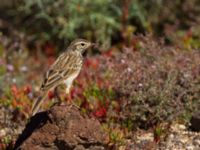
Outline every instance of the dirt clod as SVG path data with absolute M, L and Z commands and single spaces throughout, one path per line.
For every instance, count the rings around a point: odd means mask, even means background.
M 15 145 L 15 149 L 26 150 L 41 150 L 43 149 L 54 150 L 102 150 L 106 149 L 106 135 L 101 128 L 100 124 L 95 118 L 90 118 L 86 115 L 81 113 L 77 107 L 73 106 L 65 105 L 60 106 L 54 106 L 47 112 L 42 112 L 37 114 L 31 118 L 29 123 L 27 124 L 25 129 L 19 137 Z

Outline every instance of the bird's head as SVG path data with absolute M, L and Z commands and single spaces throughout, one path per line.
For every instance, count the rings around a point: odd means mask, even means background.
M 95 43 L 91 43 L 91 42 L 84 39 L 77 39 L 72 42 L 71 43 L 68 49 L 72 51 L 78 51 L 76 52 L 84 53 L 85 50 L 93 46 L 97 46 L 96 45 Z

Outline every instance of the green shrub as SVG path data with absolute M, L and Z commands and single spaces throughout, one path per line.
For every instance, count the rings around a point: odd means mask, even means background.
M 199 65 L 200 61 L 198 51 L 194 51 L 190 52 L 181 50 L 173 47 L 164 47 L 157 41 L 155 41 L 148 37 L 137 39 L 141 47 L 134 52 L 130 49 L 128 49 L 119 55 L 112 61 L 113 71 L 113 80 L 112 86 L 118 100 L 121 104 L 121 111 L 119 116 L 128 128 L 138 127 L 147 129 L 157 124 L 157 123 L 174 121 L 179 118 L 182 121 L 188 121 L 192 112 L 198 109 L 200 94 L 199 95 L 200 87 L 199 85 L 200 81 L 200 70 Z
M 120 26 L 120 19 L 121 11 L 118 4 L 118 1 L 108 0 L 98 0 L 94 1 L 86 0 L 75 0 L 71 1 L 63 0 L 56 1 L 52 0 L 42 0 L 44 1 L 39 0 L 35 1 L 29 0 L 25 0 L 23 7 L 21 7 L 22 12 L 24 12 L 29 18 L 25 21 L 25 25 L 30 25 L 33 29 L 42 31 L 35 36 L 39 36 L 47 40 L 58 38 L 60 40 L 68 41 L 78 37 L 87 37 L 88 39 L 92 39 L 109 44 L 111 35 L 117 30 L 119 30 Z
M 24 16 L 23 23 L 24 27 L 30 28 L 33 35 L 42 39 L 47 40 L 61 40 L 65 43 L 75 38 L 80 37 L 84 37 L 103 43 L 103 47 L 109 46 L 111 43 L 112 37 L 115 36 L 114 38 L 119 38 L 124 34 L 119 32 L 128 32 L 126 28 L 129 24 L 132 28 L 136 28 L 136 30 L 130 30 L 133 31 L 144 32 L 150 29 L 151 22 L 152 18 L 158 18 L 158 13 L 163 3 L 159 1 L 152 0 L 148 2 L 144 0 L 141 1 L 137 0 L 124 1 L 116 0 L 98 0 L 94 1 L 86 0 L 75 0 L 71 1 L 63 0 L 56 1 L 50 0 L 39 0 L 35 1 L 29 0 L 24 0 L 19 10 L 23 13 L 19 17 Z M 153 17 L 149 17 L 149 13 L 151 13 Z M 126 36 L 122 38 L 127 38 Z
M 195 28 L 198 24 L 200 9 L 199 0 L 193 0 L 189 1 L 185 0 L 182 1 L 178 0 L 173 1 L 163 0 L 148 0 L 150 1 L 142 0 L 98 0 L 94 1 L 86 0 L 60 0 L 56 1 L 52 0 L 23 0 L 12 8 L 2 11 L 2 15 L 5 16 L 5 13 L 14 17 L 11 20 L 18 23 L 18 27 L 22 28 L 27 32 L 28 30 L 31 35 L 31 40 L 36 40 L 53 41 L 58 46 L 63 48 L 65 44 L 77 37 L 82 37 L 102 43 L 102 48 L 106 49 L 111 43 L 129 39 L 132 35 L 133 32 L 145 33 L 146 32 L 152 32 L 157 35 L 166 35 L 166 42 L 175 43 L 183 40 L 176 37 L 180 30 L 181 32 L 187 31 L 193 27 L 192 39 L 186 40 L 186 48 L 188 43 L 192 45 L 192 47 L 199 47 L 198 40 L 199 36 L 195 34 L 197 30 Z

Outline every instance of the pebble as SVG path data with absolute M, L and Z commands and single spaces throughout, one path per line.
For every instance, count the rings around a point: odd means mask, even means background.
M 196 132 L 188 131 L 187 127 L 185 125 L 175 123 L 177 124 L 172 124 L 169 130 L 169 133 L 165 139 L 166 140 L 160 141 L 160 143 L 153 149 L 158 150 L 200 150 L 200 133 Z M 150 142 L 152 142 L 154 141 L 154 137 L 152 132 L 147 132 L 149 133 L 144 133 L 136 135 L 136 139 L 133 141 L 135 141 L 137 145 L 145 145 Z M 126 145 L 130 145 L 130 141 L 129 144 Z M 135 145 L 133 144 L 132 144 L 133 146 Z
M 187 130 L 186 126 L 181 124 L 175 124 L 171 126 L 171 132 L 167 138 L 167 141 L 163 141 L 163 145 L 165 149 L 174 150 L 185 150 L 183 149 L 190 150 L 200 150 L 200 133 L 188 131 Z
M 2 137 L 6 135 L 6 130 L 5 129 L 1 129 L 0 132 L 0 137 Z

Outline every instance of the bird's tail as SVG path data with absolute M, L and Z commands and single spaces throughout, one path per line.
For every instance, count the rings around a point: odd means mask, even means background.
M 40 106 L 45 98 L 47 94 L 47 92 L 42 92 L 39 96 L 34 102 L 32 106 L 31 112 L 31 116 L 35 115 L 38 111 L 40 107 Z

